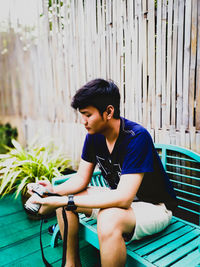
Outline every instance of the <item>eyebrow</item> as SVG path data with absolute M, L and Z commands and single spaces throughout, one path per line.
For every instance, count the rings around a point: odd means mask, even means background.
M 80 110 L 78 111 L 82 114 L 91 113 L 88 111 L 80 111 Z

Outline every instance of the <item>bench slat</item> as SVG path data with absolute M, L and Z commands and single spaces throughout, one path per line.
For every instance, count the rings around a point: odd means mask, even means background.
M 191 266 L 199 266 L 200 264 L 200 256 L 199 249 L 197 249 L 195 250 L 191 253 L 174 264 L 173 263 L 172 267 L 176 267 Z
M 185 245 L 181 247 L 180 247 L 176 250 L 165 257 L 153 263 L 156 264 L 158 266 L 166 266 L 170 265 L 186 255 L 190 254 L 190 252 L 197 248 L 198 248 L 199 242 L 200 242 L 199 237 L 198 237 L 193 240 Z M 200 230 L 199 233 L 200 235 Z
M 187 170 L 200 172 L 200 169 L 194 168 L 189 167 L 176 164 L 166 163 L 166 166 L 169 166 L 182 169 Z
M 168 244 L 167 245 L 163 244 L 164 246 L 159 249 L 156 251 L 147 256 L 147 258 L 150 262 L 154 262 L 164 256 L 170 253 L 179 247 L 185 244 L 191 240 L 199 236 L 200 232 L 198 229 L 195 229 L 181 237 L 174 240 Z
M 176 172 L 168 171 L 169 170 L 165 171 L 169 174 L 176 175 L 177 176 L 186 178 L 197 181 L 200 181 L 200 178 L 192 176 L 191 174 L 191 176 L 183 174 L 181 174 Z
M 165 157 L 169 159 L 174 159 L 178 160 L 183 161 L 193 162 L 196 163 L 196 160 L 186 158 L 174 156 L 168 155 Z
M 176 231 L 171 233 L 166 236 L 160 238 L 154 242 L 149 244 L 143 248 L 140 249 L 136 251 L 135 252 L 141 256 L 152 253 L 153 251 L 158 250 L 158 249 L 163 247 L 164 245 L 166 249 L 166 244 L 170 243 L 173 240 L 175 240 L 181 236 L 182 236 L 187 232 L 193 231 L 191 226 L 183 226 L 183 227 Z
M 88 223 L 86 224 L 92 226 L 96 224 L 96 220 L 92 219 L 88 221 L 83 220 L 82 222 L 84 222 L 83 225 L 86 221 Z
M 127 262 L 126 264 L 126 267 L 155 267 L 155 265 L 148 261 L 144 258 L 142 258 L 134 252 L 129 250 L 127 250 L 127 255 L 131 257 L 131 261 L 130 259 L 127 266 Z
M 135 251 L 140 248 L 143 247 L 148 244 L 152 244 L 155 241 L 164 236 L 165 236 L 170 233 L 175 231 L 184 226 L 185 225 L 181 222 L 177 221 L 176 223 L 171 224 L 163 231 L 158 234 L 154 235 L 155 236 L 150 236 L 144 239 L 139 241 L 135 241 L 131 243 L 127 246 L 127 248 L 133 251 Z

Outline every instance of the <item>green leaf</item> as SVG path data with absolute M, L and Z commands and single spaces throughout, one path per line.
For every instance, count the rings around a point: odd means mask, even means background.
M 20 191 L 23 191 L 27 184 L 31 182 L 36 182 L 39 180 L 47 179 L 51 181 L 53 177 L 62 175 L 61 172 L 70 166 L 70 160 L 62 152 L 55 147 L 54 143 L 50 140 L 45 140 L 45 142 L 40 142 L 36 141 L 24 148 L 20 145 L 17 141 L 13 140 L 13 148 L 10 148 L 7 154 L 3 156 L 0 155 L 0 193 L 4 195 L 16 189 L 18 195 Z
M 7 175 L 3 177 L 2 182 L 0 188 L 0 194 L 2 194 L 6 187 L 11 191 L 12 188 L 10 188 L 10 184 L 11 184 L 13 179 L 15 180 L 17 176 L 20 172 L 20 171 L 18 172 L 14 171 L 16 172 L 8 173 Z
M 23 192 L 23 188 L 24 190 L 27 185 L 29 181 L 27 180 L 29 180 L 29 176 L 25 176 L 27 177 L 24 177 L 17 189 L 16 193 L 16 197 L 15 195 L 16 199 L 17 197 L 20 193 L 22 190 Z
M 17 151 L 23 151 L 23 149 L 19 142 L 18 142 L 14 139 L 12 139 L 12 143 L 14 147 L 15 147 Z

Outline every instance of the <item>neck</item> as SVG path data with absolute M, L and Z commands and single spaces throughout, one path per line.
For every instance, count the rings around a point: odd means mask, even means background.
M 120 129 L 120 119 L 113 119 L 109 121 L 109 123 L 108 127 L 104 133 L 105 139 L 106 137 L 106 142 L 110 144 L 116 143 L 115 142 L 117 139 L 119 135 Z

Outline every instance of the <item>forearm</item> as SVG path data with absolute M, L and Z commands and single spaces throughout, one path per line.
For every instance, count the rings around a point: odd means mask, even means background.
M 109 208 L 114 207 L 125 208 L 129 208 L 130 204 L 131 206 L 132 199 L 130 199 L 126 196 L 117 190 L 110 190 L 107 192 L 100 192 L 94 195 L 95 194 L 87 195 L 80 195 L 82 196 L 76 195 L 74 196 L 74 200 L 75 204 L 77 207 L 88 208 Z
M 45 206 L 49 206 L 55 209 L 64 206 L 68 205 L 68 199 L 67 195 L 74 194 L 74 201 L 75 205 L 79 208 L 108 208 L 117 207 L 127 209 L 129 208 L 136 194 L 143 177 L 143 174 L 136 174 L 134 175 L 123 175 L 118 186 L 115 190 L 109 190 L 104 191 L 100 190 L 97 193 L 97 190 L 91 191 L 86 194 L 76 194 L 76 192 L 81 191 L 87 186 L 87 182 L 89 178 L 85 180 L 85 184 L 81 179 L 82 182 L 73 181 L 73 184 L 66 182 L 65 186 L 61 185 L 62 187 L 56 192 L 65 196 L 59 197 L 52 197 L 42 198 L 38 197 L 34 203 L 39 203 Z M 76 178 L 73 176 L 72 180 Z M 77 186 L 76 182 L 80 185 Z
M 64 195 L 75 194 L 82 191 L 87 187 L 88 183 L 77 174 L 78 175 L 75 175 L 71 178 L 69 179 L 65 182 L 59 185 L 53 187 L 53 192 L 60 195 Z
M 135 196 L 142 181 L 143 176 L 143 172 L 138 174 L 131 174 L 123 175 L 120 180 L 120 182 L 118 185 L 117 189 L 113 190 L 104 191 L 104 192 L 100 191 L 99 193 L 84 195 L 75 195 L 74 198 L 75 205 L 79 207 L 85 208 L 107 208 L 116 207 L 128 209 L 130 206 Z
M 74 197 L 74 201 L 75 205 L 79 208 L 109 208 L 113 207 L 126 208 L 124 209 L 129 208 L 130 204 L 131 204 L 132 200 L 122 195 L 116 190 L 110 190 L 107 192 L 101 192 L 94 195 L 95 194 L 87 195 L 80 195 L 82 196 L 76 195 Z M 40 203 L 44 205 L 47 204 L 56 209 L 60 207 L 65 206 L 68 204 L 68 198 L 66 195 L 61 197 L 52 196 L 54 197 L 41 198 L 39 202 Z

